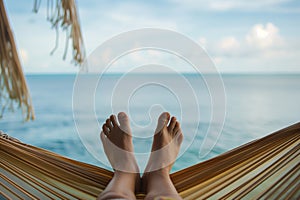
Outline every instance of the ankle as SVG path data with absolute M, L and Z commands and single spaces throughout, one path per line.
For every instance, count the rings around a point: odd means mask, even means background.
M 145 193 L 147 194 L 145 200 L 151 199 L 155 199 L 158 197 L 164 197 L 172 199 L 181 199 L 172 182 L 169 174 L 169 170 L 166 170 L 163 169 L 151 172 L 144 174 L 143 179 L 143 188 Z
M 148 182 L 152 180 L 163 179 L 170 179 L 170 174 L 169 176 L 170 170 L 167 168 L 163 168 L 161 169 L 149 172 L 144 173 L 143 178 L 144 176 L 146 180 L 147 179 Z
M 149 176 L 157 178 L 169 178 L 169 170 L 165 168 L 164 168 L 154 171 L 148 173 Z

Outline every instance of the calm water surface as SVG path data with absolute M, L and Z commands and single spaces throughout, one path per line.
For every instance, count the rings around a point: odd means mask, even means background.
M 192 113 L 193 105 L 185 102 L 191 100 L 190 94 L 182 85 L 178 85 L 177 79 L 172 75 L 160 75 L 159 79 L 170 80 L 171 88 L 176 88 L 186 93 L 185 100 L 181 103 L 173 93 L 165 88 L 154 86 L 145 87 L 136 91 L 129 100 L 117 98 L 113 103 L 114 111 L 121 111 L 123 103 L 127 103 L 132 121 L 135 151 L 140 153 L 148 152 L 151 146 L 151 137 L 157 116 L 160 111 L 166 110 L 180 119 L 185 138 L 184 140 L 182 154 L 173 167 L 174 172 L 220 154 L 247 142 L 264 136 L 274 131 L 300 121 L 300 75 L 223 75 L 226 98 L 226 116 L 221 134 L 218 140 L 212 135 L 208 135 L 208 140 L 217 142 L 213 149 L 204 157 L 199 157 L 199 151 L 209 125 L 213 128 L 220 126 L 219 122 L 210 121 L 212 109 L 224 109 L 211 104 L 207 87 L 201 78 L 194 75 L 185 75 L 196 95 L 200 113 L 200 121 L 195 116 L 187 115 L 183 116 L 180 106 L 185 103 L 185 112 Z M 72 101 L 73 84 L 75 79 L 75 75 L 28 75 L 27 79 L 35 108 L 36 120 L 28 123 L 23 122 L 19 112 L 11 113 L 6 112 L 4 118 L 0 120 L 0 129 L 26 143 L 50 150 L 76 160 L 108 168 L 92 156 L 86 149 L 82 143 L 76 129 L 73 118 Z M 119 75 L 106 75 L 95 93 L 95 113 L 100 125 L 112 111 L 110 103 L 111 91 L 120 79 Z M 129 80 L 139 80 L 151 77 L 151 75 L 135 75 Z M 84 110 L 76 110 L 80 115 L 85 117 Z M 118 91 L 119 96 L 125 95 L 126 91 Z M 93 144 L 97 150 L 97 146 L 102 145 L 97 141 Z M 194 130 L 195 125 L 200 122 L 198 129 Z M 89 121 L 85 120 L 85 125 L 89 127 Z M 85 96 L 83 95 L 81 101 L 85 102 Z M 147 161 L 138 161 L 141 165 Z M 95 131 L 94 135 L 99 134 Z

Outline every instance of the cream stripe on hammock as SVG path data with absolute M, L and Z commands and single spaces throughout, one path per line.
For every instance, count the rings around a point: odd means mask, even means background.
M 300 198 L 300 122 L 282 130 L 278 131 L 263 138 L 249 143 L 214 158 L 174 173 L 170 175 L 180 195 L 185 199 L 296 199 Z M 0 168 L 1 172 L 0 179 L 0 192 L 2 196 L 12 199 L 88 199 L 95 198 L 105 187 L 111 179 L 113 172 L 94 166 L 69 159 L 48 151 L 13 140 L 2 134 L 0 141 Z M 137 198 L 143 198 L 145 194 L 138 194 Z

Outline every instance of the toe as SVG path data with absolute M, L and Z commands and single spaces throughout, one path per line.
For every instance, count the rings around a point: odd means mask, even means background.
M 170 122 L 168 128 L 169 131 L 173 131 L 174 127 L 175 129 L 176 122 L 176 118 L 174 117 L 172 117 Z
M 159 115 L 157 127 L 155 132 L 157 133 L 158 132 L 162 130 L 168 123 L 170 119 L 170 114 L 167 112 L 162 113 L 160 116 Z
M 180 124 L 177 120 L 174 128 L 173 131 L 174 135 L 175 134 L 179 131 L 180 131 Z
M 183 135 L 181 131 L 179 130 L 176 136 L 176 137 L 178 144 L 181 144 L 183 140 Z
M 128 116 L 125 114 L 127 113 L 121 112 L 118 114 L 118 118 L 120 125 L 120 129 L 127 133 L 128 134 L 130 134 L 130 124 Z
M 116 116 L 115 115 L 111 115 L 110 118 L 111 121 L 113 126 L 116 127 L 114 126 L 118 126 L 117 119 L 116 121 Z
M 105 125 L 106 123 L 107 128 L 108 127 L 111 131 L 113 127 L 110 119 L 107 119 Z
M 105 135 L 108 136 L 109 132 L 109 130 L 107 126 L 106 125 L 105 123 L 102 127 L 102 129 Z

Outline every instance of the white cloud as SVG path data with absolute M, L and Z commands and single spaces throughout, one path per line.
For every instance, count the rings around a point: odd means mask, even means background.
M 246 40 L 249 45 L 252 46 L 257 47 L 261 49 L 269 48 L 271 47 L 278 46 L 282 44 L 283 44 L 283 40 L 279 33 L 279 28 L 275 26 L 275 25 L 271 23 L 267 23 L 265 26 L 262 24 L 257 24 L 252 27 L 250 31 L 246 36 Z
M 267 23 L 266 25 L 261 24 L 257 24 L 251 27 L 249 32 L 245 33 L 245 35 L 242 39 L 238 39 L 234 36 L 230 36 L 226 37 L 215 43 L 209 46 L 208 51 L 215 55 L 219 56 L 236 57 L 240 57 L 254 55 L 276 55 L 279 50 L 282 51 L 285 46 L 284 39 L 279 33 L 279 28 L 275 26 L 275 25 L 271 23 Z
M 208 9 L 211 10 L 224 11 L 236 9 L 243 10 L 271 9 L 275 7 L 278 8 L 278 6 L 290 1 L 292 0 L 238 0 L 184 0 L 186 1 L 178 0 L 168 0 L 170 1 L 179 5 L 179 6 L 191 9 L 204 10 Z
M 217 66 L 221 64 L 223 62 L 223 58 L 221 57 L 214 57 L 212 58 L 214 62 Z
M 217 66 L 222 71 L 236 71 L 245 72 L 250 71 L 254 72 L 269 71 L 286 72 L 295 71 L 299 71 L 299 62 L 300 52 L 298 49 L 299 43 L 298 39 L 289 40 L 280 35 L 280 29 L 272 23 L 265 24 L 256 24 L 251 27 L 249 31 L 244 33 L 244 37 L 229 36 L 209 45 L 208 47 L 208 51 L 212 56 Z
M 135 72 L 146 72 L 153 73 L 157 72 L 162 73 L 169 72 L 167 73 L 183 71 L 186 72 L 194 71 L 193 66 L 185 60 L 172 53 L 157 49 L 153 50 L 145 50 L 137 50 L 123 56 L 118 59 L 109 67 L 108 72 L 130 72 L 128 71 Z M 156 68 L 152 67 L 156 66 Z
M 224 51 L 235 51 L 239 49 L 240 45 L 240 44 L 235 37 L 231 36 L 229 37 L 227 37 L 221 40 L 220 44 L 220 48 Z
M 254 10 L 264 8 L 270 8 L 270 7 L 279 5 L 286 2 L 291 1 L 289 0 L 254 0 L 248 1 L 250 0 L 226 0 L 228 1 L 220 0 L 213 0 L 215 1 L 210 1 L 210 8 L 217 10 L 230 10 L 235 9 Z
M 164 17 L 164 15 L 155 10 L 151 10 L 151 13 L 149 7 L 143 4 L 133 3 L 125 2 L 127 3 L 122 3 L 118 5 L 118 6 L 114 8 L 114 12 L 111 12 L 111 10 L 105 11 L 103 14 L 106 18 L 110 20 L 110 24 L 111 22 L 117 26 L 121 26 L 127 29 L 132 29 L 144 27 L 157 27 L 170 29 L 175 30 L 177 30 L 177 23 L 171 18 Z
M 235 36 L 228 36 L 214 42 L 210 42 L 208 46 L 207 44 L 207 52 L 213 57 L 216 64 L 220 64 L 224 59 L 231 57 L 236 57 L 241 56 L 244 50 L 242 47 L 243 47 L 243 41 L 239 41 Z

